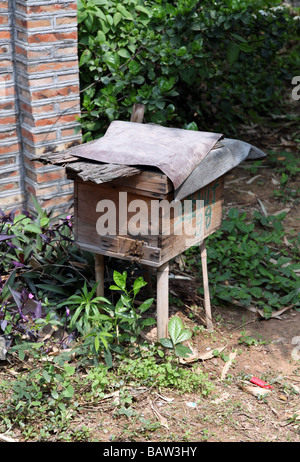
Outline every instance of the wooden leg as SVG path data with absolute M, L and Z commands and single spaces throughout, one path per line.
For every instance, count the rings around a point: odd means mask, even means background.
M 151 271 L 148 265 L 143 265 L 143 277 L 145 281 L 147 284 L 146 289 L 148 293 L 152 293 L 153 289 L 152 282 L 152 276 Z
M 205 239 L 200 245 L 201 256 L 202 268 L 203 279 L 204 293 L 204 305 L 206 314 L 206 318 L 207 328 L 210 331 L 214 330 L 213 329 L 212 317 L 211 312 L 210 296 L 209 289 L 208 275 L 207 266 L 207 252 L 205 243 Z
M 168 327 L 169 305 L 169 264 L 168 262 L 160 266 L 157 270 L 157 341 L 161 338 L 167 338 L 168 334 Z
M 96 282 L 98 282 L 97 290 L 96 291 L 97 296 L 99 296 L 103 297 L 104 295 L 104 267 L 105 269 L 104 262 L 104 256 L 99 254 L 95 254 L 95 272 Z

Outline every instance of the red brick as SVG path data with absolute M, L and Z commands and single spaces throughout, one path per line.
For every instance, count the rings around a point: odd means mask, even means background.
M 13 86 L 6 86 L 1 88 L 0 93 L 2 98 L 7 98 L 15 95 L 15 87 Z
M 0 111 L 5 110 L 7 111 L 12 110 L 15 108 L 14 101 L 10 101 L 12 102 L 8 102 L 0 104 Z
M 62 25 L 77 24 L 77 17 L 75 16 L 64 16 L 56 18 L 56 25 Z
M 25 56 L 29 59 L 40 59 L 51 58 L 52 56 L 52 47 L 48 48 L 48 49 L 43 48 L 42 51 L 40 48 L 34 49 L 27 49 L 26 44 L 24 44 L 24 47 L 20 46 L 16 46 L 15 49 L 17 55 L 20 55 Z
M 53 33 L 40 33 L 28 36 L 28 43 L 43 43 L 56 42 L 60 42 L 66 40 L 77 40 L 77 31 L 72 31 L 74 32 L 65 33 L 61 32 Z
M 0 174 L 0 180 L 17 176 L 18 174 L 17 170 L 12 170 L 14 171 L 9 171 L 1 173 Z
M 0 31 L 0 40 L 9 40 L 11 36 L 10 31 Z
M 23 102 L 21 104 L 21 110 L 26 112 L 30 114 L 38 114 L 49 113 L 54 111 L 54 105 L 52 104 L 48 104 L 48 103 L 43 105 L 35 106 L 30 105 Z
M 72 11 L 76 11 L 77 7 L 76 2 L 71 2 L 73 3 L 60 4 L 46 5 L 34 6 L 30 6 L 26 9 L 28 14 L 33 14 L 33 13 L 37 14 L 50 13 L 55 13 L 59 11 L 60 10 L 66 14 L 68 9 Z
M 53 77 L 44 77 L 46 78 L 33 79 L 33 78 L 28 81 L 29 85 L 33 87 L 43 86 L 46 87 L 53 84 Z
M 65 129 L 62 129 L 61 132 L 62 137 L 69 137 L 74 136 L 75 132 L 75 128 L 69 128 Z
M 79 86 L 77 85 L 74 85 L 70 86 L 66 86 L 62 88 L 56 88 L 40 90 L 32 93 L 32 98 L 34 101 L 49 98 L 64 97 L 69 95 L 73 93 L 78 94 L 79 90 Z
M 16 18 L 15 22 L 17 23 L 15 24 L 25 29 L 36 28 L 44 28 L 51 27 L 51 21 L 48 19 L 44 19 L 28 20 L 24 19 Z
M 0 5 L 0 9 L 8 9 L 9 7 L 9 2 L 4 0 L 2 1 L 1 1 Z
M 4 132 L 0 132 L 0 140 L 5 140 L 11 138 L 17 137 L 17 131 L 15 130 L 11 130 Z
M 4 183 L 0 184 L 0 191 L 4 192 L 7 191 L 17 189 L 19 189 L 19 183 L 17 182 L 14 182 L 10 183 Z
M 66 47 L 57 48 L 55 52 L 55 56 L 59 57 L 60 56 L 76 56 L 78 51 L 77 46 L 69 47 L 64 46 Z
M 28 70 L 29 73 L 37 73 L 45 71 L 55 71 L 64 70 L 72 68 L 78 69 L 78 62 L 77 60 L 73 60 L 71 61 L 57 62 L 53 61 L 48 63 L 43 63 L 37 64 L 29 63 Z
M 16 117 L 15 115 L 5 116 L 3 118 L 3 114 L 0 114 L 0 126 L 7 125 L 15 124 L 16 122 Z
M 0 15 L 0 25 L 8 25 L 9 23 L 9 18 L 8 14 L 6 14 L 2 15 L 4 14 Z
M 26 139 L 35 143 L 50 141 L 57 139 L 57 135 L 56 131 L 40 133 L 38 134 L 33 133 L 24 128 L 22 128 L 21 133 L 22 131 L 22 136 Z
M 54 181 L 58 180 L 63 179 L 66 177 L 65 169 L 61 168 L 63 169 L 58 169 L 54 171 L 48 172 L 37 173 L 37 182 L 40 183 L 45 183 L 50 181 Z
M 61 111 L 64 111 L 68 109 L 73 109 L 75 112 L 79 111 L 80 107 L 80 103 L 79 98 L 77 100 L 65 101 L 61 102 L 59 105 Z
M 42 206 L 49 209 L 50 208 L 55 207 L 60 205 L 65 204 L 73 200 L 73 196 L 71 193 L 70 195 L 66 195 L 59 197 L 47 200 L 45 200 L 42 202 Z
M 79 74 L 80 73 L 76 72 L 71 74 L 66 74 L 60 75 L 58 76 L 58 80 L 59 82 L 72 81 L 79 81 Z
M 68 123 L 73 122 L 76 120 L 74 115 L 64 115 L 60 116 L 55 116 L 51 118 L 48 118 L 37 120 L 35 124 L 37 127 L 51 125 Z
M 14 143 L 14 144 L 2 146 L 0 146 L 0 155 L 2 154 L 6 154 L 14 152 L 18 152 L 20 148 L 20 147 L 18 143 Z
M 10 60 L 0 60 L 0 68 L 7 68 L 12 66 L 12 61 Z
M 15 164 L 15 157 L 10 157 L 6 159 L 1 159 L 0 157 L 0 165 L 1 167 L 6 166 L 10 166 L 14 164 Z

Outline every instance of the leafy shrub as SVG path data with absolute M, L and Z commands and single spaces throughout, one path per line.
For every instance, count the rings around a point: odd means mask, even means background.
M 299 278 L 294 270 L 299 269 L 299 241 L 294 243 L 295 247 L 294 252 L 287 252 L 282 243 L 284 232 L 281 221 L 285 215 L 274 217 L 265 217 L 255 211 L 252 222 L 246 221 L 246 213 L 242 213 L 235 209 L 230 209 L 227 218 L 223 220 L 222 228 L 216 232 L 207 239 L 208 253 L 208 265 L 210 277 L 210 284 L 212 299 L 215 303 L 236 302 L 245 306 L 254 306 L 263 311 L 266 318 L 270 317 L 273 311 L 291 305 L 300 306 L 300 290 Z M 187 252 L 189 263 L 202 265 L 196 256 L 195 258 L 192 250 Z
M 278 5 L 278 1 L 245 1 L 223 0 L 210 1 L 182 0 L 171 2 L 164 0 L 150 0 L 146 3 L 141 0 L 78 0 L 80 75 L 82 90 L 82 115 L 81 120 L 85 142 L 102 136 L 111 120 L 118 119 L 128 120 L 133 103 L 137 102 L 145 105 L 147 122 L 175 125 L 186 128 L 191 123 L 201 129 L 228 131 L 234 132 L 234 123 L 257 119 L 263 114 L 282 98 L 285 78 L 290 80 L 297 70 L 297 52 L 290 58 L 286 50 L 291 39 L 298 34 L 300 21 L 294 19 L 286 8 Z

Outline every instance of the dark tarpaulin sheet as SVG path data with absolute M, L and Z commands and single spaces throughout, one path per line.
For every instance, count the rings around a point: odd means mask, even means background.
M 232 169 L 245 160 L 253 160 L 265 157 L 266 155 L 264 152 L 248 143 L 237 140 L 224 138 L 219 143 L 220 147 L 211 150 L 207 156 L 200 162 L 182 184 L 177 188 L 175 188 L 175 200 L 181 200 L 223 175 L 227 172 Z
M 131 122 L 113 121 L 103 137 L 97 140 L 79 146 L 69 151 L 75 156 L 99 162 L 135 166 L 147 166 L 156 167 L 168 176 L 176 189 L 180 187 L 211 150 L 222 136 L 222 134 L 211 133 L 164 127 L 154 124 L 146 124 Z

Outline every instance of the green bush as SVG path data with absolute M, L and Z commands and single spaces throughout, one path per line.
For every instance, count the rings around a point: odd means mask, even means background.
M 227 218 L 223 220 L 222 227 L 207 239 L 209 276 L 212 301 L 217 304 L 232 303 L 248 307 L 253 306 L 261 310 L 265 318 L 270 318 L 272 312 L 291 305 L 298 311 L 300 305 L 299 278 L 296 272 L 299 268 L 299 238 L 294 238 L 291 250 L 285 247 L 282 242 L 285 234 L 282 224 L 285 212 L 278 216 L 264 216 L 255 211 L 251 222 L 247 221 L 246 212 L 242 213 L 235 209 L 230 209 Z M 199 267 L 199 271 L 201 275 L 201 263 L 197 248 L 186 251 L 187 261 L 191 266 Z M 203 294 L 203 287 L 198 290 Z
M 284 80 L 296 75 L 297 63 L 297 54 L 288 54 L 286 49 L 299 31 L 300 20 L 295 20 L 287 8 L 278 5 L 278 1 L 246 1 L 222 0 L 197 2 L 193 0 L 168 2 L 164 0 L 122 0 L 78 0 L 80 75 L 82 91 L 82 115 L 81 120 L 85 142 L 102 136 L 110 122 L 115 119 L 129 120 L 132 105 L 136 102 L 145 104 L 147 122 L 172 125 L 185 128 L 191 123 L 201 129 L 234 131 L 235 122 L 245 122 L 251 119 L 257 121 L 260 115 L 265 113 L 283 98 Z

